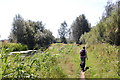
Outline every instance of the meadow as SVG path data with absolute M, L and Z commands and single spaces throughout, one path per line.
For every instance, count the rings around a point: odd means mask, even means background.
M 3 48 L 1 48 L 0 53 L 0 78 L 80 78 L 80 70 L 81 72 L 80 63 L 80 57 L 79 53 L 82 48 L 85 45 L 67 44 L 57 43 L 55 44 L 51 44 L 51 46 L 49 48 L 44 51 L 38 50 L 38 52 L 36 54 L 23 57 L 22 58 L 20 54 L 14 55 L 8 55 L 10 51 L 11 53 L 10 47 L 9 49 Z M 120 47 L 118 46 L 114 46 L 107 44 L 97 44 L 95 45 L 86 45 L 87 54 L 88 56 L 88 60 L 86 60 L 86 66 L 90 67 L 89 68 L 85 73 L 85 77 L 88 78 L 119 78 L 120 76 L 120 68 L 118 56 L 119 56 L 118 53 L 120 53 Z

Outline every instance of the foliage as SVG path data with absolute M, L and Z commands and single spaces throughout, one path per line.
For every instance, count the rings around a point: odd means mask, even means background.
M 119 23 L 120 19 L 119 6 L 117 7 L 111 8 L 112 6 L 109 7 L 109 4 L 106 8 L 106 12 L 108 10 L 108 12 L 104 18 L 105 19 L 101 19 L 99 23 L 94 27 L 90 30 L 89 24 L 84 15 L 80 15 L 72 25 L 72 30 L 71 34 L 72 34 L 75 41 L 77 43 L 79 42 L 79 38 L 82 43 L 86 43 L 86 45 L 66 44 L 59 43 L 55 44 L 51 44 L 54 38 L 49 30 L 45 29 L 43 24 L 41 23 L 43 22 L 26 21 L 19 15 L 16 16 L 13 23 L 13 27 L 12 31 L 10 35 L 10 40 L 12 41 L 21 42 L 19 43 L 6 43 L 2 44 L 2 48 L 0 44 L 0 79 L 3 78 L 33 78 L 31 79 L 38 78 L 79 78 L 80 76 L 80 56 L 79 52 L 82 47 L 83 46 L 87 46 L 86 47 L 88 58 L 86 66 L 90 67 L 89 68 L 86 72 L 85 74 L 86 78 L 119 78 L 120 76 L 120 62 L 119 60 L 120 46 L 114 46 L 116 45 L 120 45 L 120 25 Z M 24 56 L 20 54 L 14 55 L 9 55 L 10 52 L 14 51 L 27 50 L 27 45 L 26 47 L 27 44 L 29 48 L 49 47 L 44 51 L 38 50 L 37 54 Z M 63 23 L 62 22 L 61 26 L 66 27 L 67 25 Z M 115 6 L 119 4 L 120 2 L 118 2 Z M 113 9 L 111 12 L 109 9 Z M 60 31 L 60 34 L 62 34 L 62 31 Z M 109 45 L 111 44 L 116 44 L 114 45 Z M 26 44 L 26 45 L 22 45 L 22 44 Z M 65 36 L 65 34 L 62 35 Z M 111 43 L 109 44 L 106 43 Z
M 105 7 L 105 12 L 104 17 L 108 17 L 111 16 L 112 10 L 113 12 L 114 6 L 113 8 L 114 4 L 112 2 L 108 1 L 106 6 Z
M 87 67 L 88 65 L 90 69 L 89 70 L 86 74 L 86 78 L 91 78 L 89 77 L 94 78 L 119 78 L 120 74 L 119 64 L 119 60 L 118 57 L 120 56 L 118 56 L 120 49 L 118 46 L 114 46 L 107 44 L 97 44 L 93 45 L 88 45 L 87 51 L 88 53 Z
M 10 40 L 12 41 L 16 41 L 21 43 L 25 42 L 22 40 L 24 40 L 24 36 L 26 31 L 25 32 L 25 28 L 24 23 L 25 25 L 24 20 L 18 13 L 18 16 L 17 14 L 13 20 L 13 28 L 11 34 L 10 32 L 11 36 L 10 34 Z
M 71 30 L 72 39 L 74 42 L 79 43 L 79 39 L 83 33 L 84 35 L 85 32 L 89 32 L 90 30 L 90 25 L 87 20 L 84 14 L 83 14 L 78 17 L 76 19 L 71 26 L 71 28 L 72 32 Z
M 53 54 L 48 52 L 49 51 L 46 51 L 42 53 L 38 53 L 32 56 L 30 56 L 22 57 L 21 54 L 13 55 L 8 55 L 9 51 L 8 52 L 3 48 L 2 47 L 2 52 L 0 53 L 1 57 L 0 55 L 2 63 L 0 63 L 1 64 L 0 71 L 3 79 L 4 78 L 61 78 L 66 76 L 63 72 L 61 68 L 58 65 L 59 61 L 58 63 L 58 60 L 60 56 L 58 55 Z
M 88 78 L 119 78 L 120 74 L 119 68 L 118 64 L 119 66 L 119 62 L 118 55 L 120 50 L 119 46 L 114 46 L 107 44 L 96 44 L 94 45 L 86 45 L 87 54 L 88 56 L 88 60 L 86 60 L 86 66 L 90 67 L 89 68 L 85 73 L 85 77 Z M 61 49 L 60 53 L 65 57 L 62 58 L 62 62 L 60 64 L 66 73 L 67 73 L 68 77 L 73 78 L 79 78 L 80 76 L 80 57 L 78 56 L 80 56 L 79 52 L 81 48 L 82 50 L 82 46 L 83 46 L 85 45 L 78 46 L 73 44 L 69 44 L 65 45 L 64 43 L 63 45 L 59 44 L 61 45 L 57 45 L 54 47 L 59 46 L 61 46 L 60 51 Z
M 120 13 L 119 9 L 120 10 L 117 6 L 115 10 L 117 11 L 113 11 L 109 17 L 108 16 L 104 19 L 102 19 L 95 27 L 94 26 L 90 32 L 85 34 L 81 36 L 80 41 L 83 43 L 87 43 L 91 44 L 92 42 L 92 44 L 97 43 L 105 43 L 106 42 L 111 44 L 120 45 L 120 24 L 119 26 L 120 21 L 119 23 L 120 20 L 119 15 L 120 17 L 119 11 Z M 118 5 L 118 3 L 115 4 Z
M 12 51 L 23 51 L 28 50 L 28 49 L 27 45 L 23 45 L 20 43 L 2 43 L 2 48 L 4 48 L 9 51 L 9 50 Z
M 9 38 L 11 42 L 15 42 L 25 44 L 27 45 L 29 49 L 44 47 L 48 47 L 53 41 L 54 37 L 52 34 L 52 32 L 46 29 L 45 28 L 42 22 L 41 20 L 41 22 L 37 21 L 38 22 L 32 21 L 31 20 L 25 21 L 18 13 L 14 19 L 13 23 L 13 27 L 10 35 Z
M 60 36 L 60 38 L 62 43 L 67 43 L 66 36 L 68 31 L 67 26 L 67 24 L 65 20 L 62 24 L 61 22 L 61 26 L 59 30 L 58 28 L 58 32 Z
M 22 57 L 20 54 L 16 55 L 6 55 L 10 52 L 5 50 L 7 49 L 1 48 L 2 52 L 0 54 L 1 61 L 0 66 L 1 64 L 0 71 L 2 76 L 0 77 L 3 78 L 42 78 L 79 78 L 80 76 L 80 69 L 81 69 L 79 64 L 80 64 L 79 52 L 83 45 L 79 46 L 75 44 L 64 44 L 59 43 L 55 44 L 52 44 L 48 49 L 43 52 L 39 52 L 34 55 L 30 55 L 25 57 Z M 86 66 L 90 67 L 89 68 L 85 73 L 86 78 L 119 78 L 120 75 L 118 61 L 119 63 L 118 57 L 117 57 L 120 50 L 120 49 L 118 46 L 114 46 L 107 44 L 99 44 L 95 45 L 87 45 L 86 47 L 88 58 Z
M 49 30 L 46 29 L 41 33 L 42 32 L 38 32 L 39 35 L 36 34 L 35 37 L 36 37 L 35 40 L 36 43 L 35 48 L 39 49 L 39 48 L 43 47 L 44 48 L 50 47 L 48 46 L 53 43 L 54 37 L 52 34 L 53 33 Z

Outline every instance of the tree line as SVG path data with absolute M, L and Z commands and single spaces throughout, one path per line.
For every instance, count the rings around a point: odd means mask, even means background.
M 114 45 L 120 45 L 120 1 L 119 1 L 115 3 L 109 2 L 108 1 L 106 7 L 105 5 L 105 10 L 103 16 L 102 14 L 102 18 L 96 26 L 92 28 L 90 32 L 89 33 L 85 33 L 85 34 L 81 36 L 80 40 L 81 42 L 86 44 L 87 43 L 91 44 L 102 43 L 108 43 Z
M 48 47 L 53 41 L 54 40 L 54 36 L 53 36 L 51 31 L 47 29 L 45 29 L 45 25 L 43 25 L 42 21 L 37 21 L 37 22 L 29 20 L 25 21 L 19 14 L 17 15 L 16 15 L 13 21 L 13 27 L 10 34 L 9 39 L 11 42 L 15 42 L 25 44 L 27 45 L 29 49 L 32 49 Z
M 84 14 L 82 14 L 77 17 L 76 18 L 71 25 L 69 29 L 66 21 L 64 21 L 60 24 L 60 28 L 58 29 L 58 33 L 60 37 L 58 39 L 53 36 L 51 31 L 47 29 L 45 29 L 45 25 L 41 22 L 43 21 L 37 21 L 37 22 L 29 20 L 24 20 L 19 14 L 15 16 L 13 22 L 13 26 L 10 34 L 9 39 L 11 42 L 15 42 L 25 44 L 27 45 L 29 49 L 45 47 L 47 47 L 54 42 L 59 42 L 66 43 L 70 42 L 74 43 L 74 42 L 78 44 L 85 44 L 90 43 L 88 44 L 103 43 L 108 43 L 116 45 L 120 45 L 120 23 L 119 25 L 120 17 L 120 9 L 119 4 L 120 6 L 120 1 L 119 1 L 115 3 L 109 2 L 108 1 L 106 7 L 105 5 L 105 10 L 102 16 L 102 17 L 97 25 L 93 27 L 91 27 L 91 25 Z
M 120 43 L 120 1 L 115 2 L 117 3 L 113 3 L 109 1 L 108 1 L 104 11 L 102 17 L 96 26 L 92 27 L 91 26 L 91 25 L 86 18 L 84 14 L 81 15 L 75 19 L 75 22 L 74 20 L 71 26 L 69 30 L 68 28 L 68 32 L 70 37 L 68 40 L 72 40 L 71 41 L 76 43 L 79 44 L 91 44 L 104 43 L 108 43 L 114 45 L 118 45 L 119 47 Z M 65 26 L 61 26 L 60 30 L 61 29 L 63 28 L 61 27 L 67 27 Z M 62 29 L 61 32 L 63 31 L 64 32 Z M 63 24 L 62 22 L 61 25 Z M 65 38 L 64 40 L 66 40 Z

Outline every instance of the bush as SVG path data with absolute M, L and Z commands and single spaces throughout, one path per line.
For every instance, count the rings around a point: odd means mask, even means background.
M 7 55 L 7 53 L 10 53 L 5 51 L 7 49 L 2 48 L 2 53 L 0 53 L 1 57 L 1 61 L 2 61 L 0 64 L 1 65 L 3 66 L 1 68 L 0 66 L 0 71 L 2 76 L 0 76 L 0 80 L 2 78 L 12 78 L 10 79 L 15 78 L 62 78 L 66 76 L 64 72 L 61 67 L 60 68 L 58 64 L 59 64 L 58 58 L 59 60 L 60 55 L 57 55 L 49 52 L 48 50 L 41 53 L 38 53 L 32 56 L 21 57 L 21 55 L 20 54 L 14 55 Z
M 21 51 L 28 50 L 28 49 L 27 45 L 24 45 L 20 43 L 3 43 L 2 46 L 3 48 L 12 50 L 13 51 Z
M 120 31 L 119 31 L 117 26 L 118 26 L 116 22 L 115 22 L 113 17 L 115 16 L 114 13 L 113 15 L 105 19 L 107 20 L 103 21 L 100 21 L 95 27 L 94 26 L 90 32 L 86 33 L 85 34 L 81 36 L 80 41 L 85 44 L 88 43 L 89 44 L 104 43 L 106 43 L 104 42 L 116 45 L 120 45 L 119 37 L 120 33 Z
M 120 13 L 119 15 L 120 10 L 119 12 L 120 9 L 119 8 L 115 8 L 115 12 L 114 10 L 111 14 L 111 16 L 109 16 L 101 20 L 100 21 L 96 26 L 92 28 L 92 30 L 88 33 L 85 34 L 81 36 L 80 41 L 83 43 L 95 44 L 96 43 L 105 43 L 105 42 L 110 44 L 119 46 L 120 44 L 120 38 L 119 40 L 120 36 L 120 28 L 118 27 L 120 27 L 118 23 L 120 22 L 120 17 L 119 19 Z

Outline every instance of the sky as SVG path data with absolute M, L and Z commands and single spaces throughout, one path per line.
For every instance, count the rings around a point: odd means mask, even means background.
M 106 5 L 108 0 L 0 0 L 0 40 L 4 39 L 8 39 L 8 37 L 11 31 L 12 27 L 13 18 L 14 18 L 16 14 L 20 14 L 24 19 L 24 20 L 41 21 L 45 24 L 45 28 L 50 30 L 56 38 L 57 36 L 58 38 L 58 29 L 60 28 L 60 24 L 65 21 L 67 22 L 68 26 L 69 27 L 76 18 L 77 17 L 82 14 L 85 14 L 86 18 L 91 24 L 91 26 L 95 26 L 99 21 L 101 17 L 104 10 L 105 5 Z M 118 0 L 110 0 L 114 2 Z

